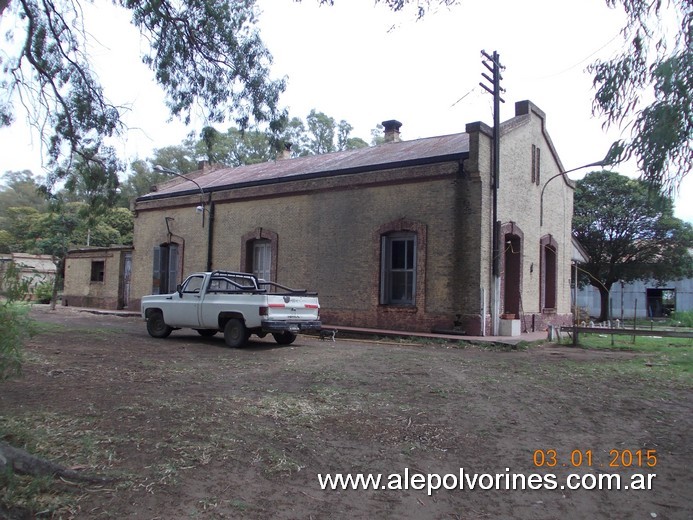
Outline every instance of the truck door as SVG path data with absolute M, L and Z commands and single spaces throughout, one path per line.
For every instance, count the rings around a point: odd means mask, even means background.
M 201 301 L 201 295 L 203 291 L 203 284 L 205 277 L 202 275 L 192 275 L 186 279 L 182 286 L 182 293 L 173 293 L 172 297 L 176 304 L 170 306 L 171 310 L 165 315 L 165 320 L 169 323 L 174 323 L 180 327 L 187 327 L 194 328 L 199 327 L 199 309 Z

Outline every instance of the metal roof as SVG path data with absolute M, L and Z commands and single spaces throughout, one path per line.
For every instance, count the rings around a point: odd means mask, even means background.
M 469 151 L 469 135 L 464 133 L 399 142 L 386 143 L 373 147 L 288 159 L 235 167 L 224 167 L 185 174 L 197 183 L 205 193 L 226 189 L 337 175 L 341 175 L 454 160 L 465 159 Z M 137 198 L 140 201 L 199 193 L 199 189 L 187 180 L 177 177 L 171 181 L 158 185 L 158 190 Z
M 24 253 L 10 253 L 9 258 L 24 271 L 33 271 L 41 273 L 55 273 L 57 268 L 50 255 L 36 255 Z

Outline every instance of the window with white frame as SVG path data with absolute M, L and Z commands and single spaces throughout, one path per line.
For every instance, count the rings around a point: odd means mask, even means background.
M 416 300 L 416 245 L 417 238 L 415 233 L 399 232 L 382 236 L 381 241 L 381 304 L 404 305 L 414 305 Z

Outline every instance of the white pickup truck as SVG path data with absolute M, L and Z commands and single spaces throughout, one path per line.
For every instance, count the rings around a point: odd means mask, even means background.
M 310 293 L 305 290 L 296 290 L 271 282 L 261 280 L 252 274 L 226 271 L 192 273 L 182 284 L 178 285 L 176 293 L 143 297 L 141 303 L 141 313 L 147 324 L 148 333 L 153 337 L 166 338 L 174 329 L 191 328 L 203 336 L 212 336 L 222 330 L 226 344 L 230 347 L 241 347 L 245 345 L 250 335 L 255 334 L 262 337 L 271 332 L 277 343 L 284 345 L 292 344 L 298 332 L 305 330 L 320 330 L 318 293 Z

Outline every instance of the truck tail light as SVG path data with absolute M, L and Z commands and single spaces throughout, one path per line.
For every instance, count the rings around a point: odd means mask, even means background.
M 259 307 L 259 315 L 262 316 L 267 316 L 268 314 L 268 307 L 264 307 L 263 306 Z

